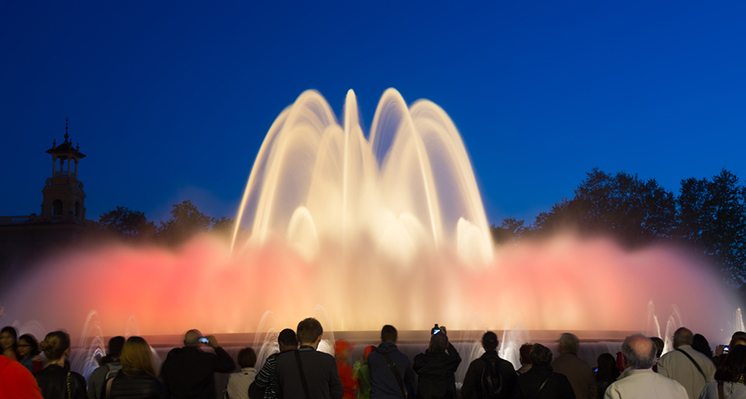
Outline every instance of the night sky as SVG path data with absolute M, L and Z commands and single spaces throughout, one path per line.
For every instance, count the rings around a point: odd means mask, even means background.
M 305 89 L 318 89 L 340 115 L 347 88 L 356 90 L 366 131 L 381 93 L 395 86 L 409 103 L 426 97 L 445 109 L 461 132 L 475 170 L 490 222 L 511 216 L 530 219 L 568 196 L 594 166 L 610 172 L 623 171 L 654 179 L 675 193 L 683 177 L 709 177 L 726 168 L 746 179 L 746 3 L 661 2 L 574 2 L 497 1 L 464 4 L 408 1 L 284 2 L 279 1 L 153 2 L 0 0 L 0 126 L 4 151 L 0 161 L 0 216 L 39 213 L 42 186 L 51 169 L 47 148 L 63 139 L 65 118 L 69 116 L 71 137 L 88 156 L 79 166 L 87 194 L 87 216 L 93 219 L 118 205 L 144 211 L 153 219 L 165 218 L 171 203 L 192 198 L 203 211 L 214 216 L 233 216 L 261 141 L 274 118 Z

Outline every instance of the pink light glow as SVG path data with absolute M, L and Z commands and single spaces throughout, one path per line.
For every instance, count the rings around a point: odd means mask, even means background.
M 291 250 L 273 242 L 231 256 L 228 244 L 207 236 L 196 237 L 174 252 L 156 247 L 137 248 L 114 244 L 91 250 L 74 251 L 49 261 L 2 298 L 6 313 L 3 322 L 38 320 L 48 329 L 61 327 L 80 335 L 90 311 L 96 311 L 104 335 L 135 333 L 147 335 L 179 334 L 190 328 L 222 333 L 276 331 L 310 315 L 318 316 L 329 331 L 374 331 L 387 322 L 404 329 L 424 329 L 436 321 L 454 330 L 505 330 L 640 331 L 653 334 L 648 323 L 648 303 L 652 300 L 662 321 L 671 315 L 674 304 L 680 308 L 684 324 L 713 338 L 725 338 L 731 334 L 736 306 L 714 277 L 703 271 L 708 267 L 672 249 L 657 247 L 628 253 L 606 239 L 583 240 L 567 235 L 541 242 L 527 242 L 496 248 L 494 262 L 482 268 L 464 267 L 454 254 L 424 255 L 406 266 L 359 249 L 354 257 L 325 248 L 320 260 L 307 262 Z

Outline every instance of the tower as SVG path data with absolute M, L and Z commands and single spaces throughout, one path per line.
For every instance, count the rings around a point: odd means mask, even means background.
M 43 198 L 41 214 L 44 219 L 54 222 L 64 222 L 83 223 L 85 219 L 85 208 L 84 204 L 85 196 L 82 183 L 78 179 L 78 162 L 87 156 L 79 151 L 79 144 L 74 147 L 69 135 L 69 122 L 66 117 L 64 141 L 61 145 L 56 145 L 56 140 L 54 140 L 51 148 L 46 151 L 52 158 L 52 176 L 47 178 L 43 191 Z

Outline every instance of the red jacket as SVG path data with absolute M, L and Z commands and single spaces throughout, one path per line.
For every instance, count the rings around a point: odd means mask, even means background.
M 36 381 L 32 374 L 20 363 L 5 356 L 0 355 L 0 388 L 0 399 L 42 399 L 41 393 Z

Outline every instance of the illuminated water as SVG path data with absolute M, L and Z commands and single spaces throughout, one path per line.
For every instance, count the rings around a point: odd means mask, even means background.
M 4 311 L 0 324 L 14 324 L 41 337 L 49 329 L 63 327 L 81 338 L 78 346 L 95 349 L 101 342 L 91 338 L 118 334 L 173 335 L 196 327 L 207 333 L 276 332 L 308 316 L 317 316 L 328 331 L 376 331 L 386 322 L 403 330 L 427 330 L 435 321 L 454 330 L 480 331 L 488 328 L 503 331 L 503 354 L 514 358 L 521 341 L 536 339 L 537 331 L 572 331 L 589 338 L 601 332 L 639 332 L 668 336 L 681 324 L 705 334 L 713 342 L 724 342 L 739 324 L 734 316 L 737 306 L 702 262 L 672 248 L 652 247 L 630 253 L 606 239 L 581 239 L 567 233 L 540 242 L 529 241 L 493 248 L 478 187 L 461 137 L 444 110 L 424 99 L 408 107 L 397 91 L 387 90 L 379 102 L 367 140 L 360 126 L 354 93 L 348 93 L 340 123 L 320 93 L 306 92 L 276 118 L 254 162 L 238 214 L 235 236 L 228 242 L 209 236 L 197 236 L 176 250 L 115 244 L 71 252 L 46 262 L 35 275 L 28 276 L 0 298 Z M 263 340 L 255 342 L 261 354 L 270 350 Z

